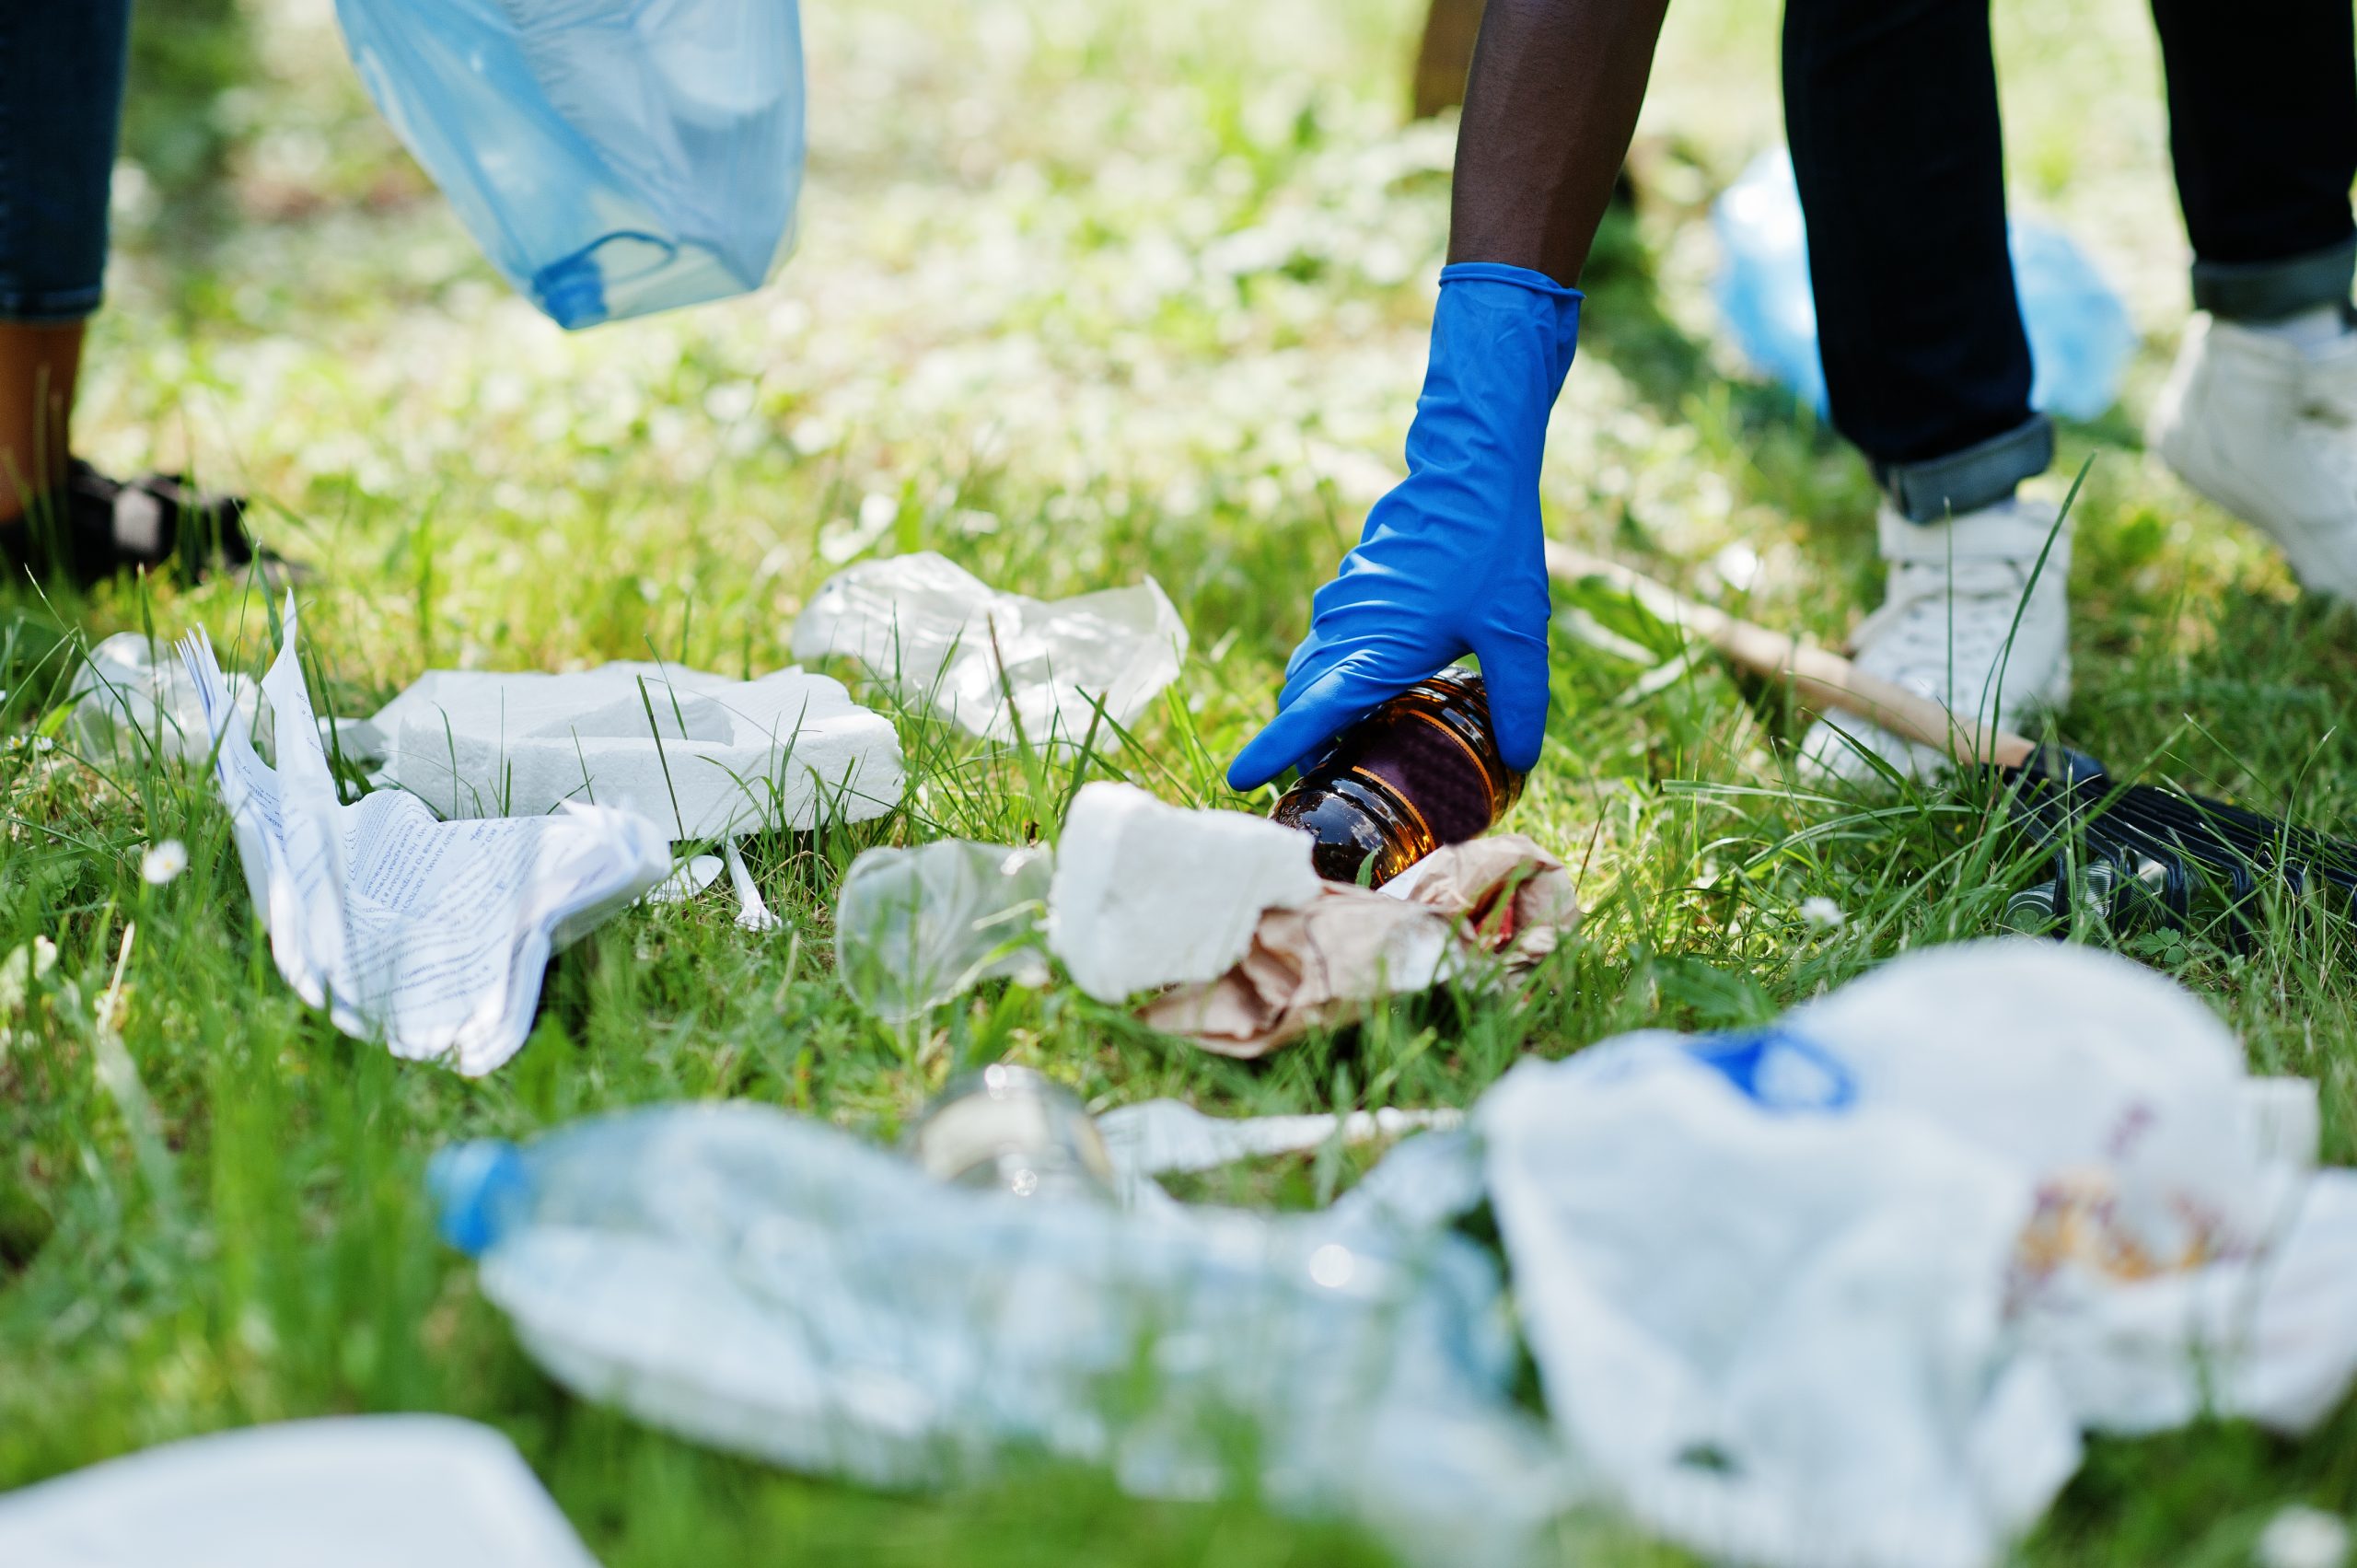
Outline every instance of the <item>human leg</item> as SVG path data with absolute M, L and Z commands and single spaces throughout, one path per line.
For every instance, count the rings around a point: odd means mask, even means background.
M 2173 160 L 2193 252 L 2192 295 L 2199 310 L 2154 415 L 2150 444 L 2193 486 L 2275 537 L 2302 581 L 2316 590 L 2357 599 L 2357 337 L 2349 331 L 2357 245 L 2348 192 L 2357 175 L 2357 31 L 2346 0 L 2281 0 L 2227 10 L 2195 0 L 2154 0 L 2167 80 Z
M 41 323 L 0 320 L 0 528 L 13 527 L 34 499 L 53 491 L 65 478 L 69 458 L 68 429 L 76 388 L 84 333 L 83 322 Z
M 1820 344 L 1834 425 L 1864 452 L 1887 493 L 1878 541 L 1890 569 L 1887 601 L 1854 637 L 1861 664 L 1964 713 L 2010 725 L 2068 698 L 2068 544 L 2050 505 L 2015 498 L 2016 486 L 2051 463 L 2052 430 L 2029 406 L 2032 367 L 2007 245 L 2001 126 L 1986 0 L 1788 0 L 1783 33 L 1787 128 L 1806 223 Z M 1859 777 L 1867 768 L 1842 734 L 1821 723 L 1804 741 L 1804 760 L 1837 773 Z M 1902 771 L 1931 772 L 1941 759 L 1870 726 L 1849 725 L 1847 734 Z
M 30 498 L 54 488 L 64 478 L 67 427 L 78 367 L 82 322 L 99 304 L 107 242 L 108 193 L 116 148 L 128 47 L 129 0 L 0 0 L 0 520 L 21 514 Z

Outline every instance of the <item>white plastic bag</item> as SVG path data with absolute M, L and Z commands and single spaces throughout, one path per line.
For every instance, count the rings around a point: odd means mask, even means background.
M 2357 1173 L 2310 1171 L 2313 1150 L 2289 1146 L 2285 1129 L 2314 1126 L 2297 1081 L 2248 1079 L 2235 1039 L 2198 999 L 2149 970 L 2101 951 L 2014 939 L 1914 952 L 1750 1036 L 1692 1040 L 1663 1033 L 1623 1037 L 1562 1063 L 1519 1066 L 1483 1098 L 1474 1119 L 1520 1311 L 1553 1414 L 1580 1454 L 1649 1525 L 1709 1553 L 1771 1564 L 1975 1565 L 1994 1560 L 2076 1468 L 2080 1430 L 2151 1431 L 2212 1411 L 2296 1432 L 2328 1413 L 2357 1374 Z

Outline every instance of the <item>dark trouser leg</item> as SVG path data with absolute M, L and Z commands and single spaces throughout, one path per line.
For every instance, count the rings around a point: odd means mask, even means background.
M 2231 6 L 2213 0 L 2153 0 L 2165 65 L 2172 152 L 2182 206 L 2196 258 L 2192 287 L 2197 307 L 2225 316 L 2267 320 L 2349 297 L 2357 247 L 2349 194 L 2357 175 L 2357 38 L 2350 0 L 2248 0 Z
M 108 202 L 127 55 L 129 0 L 0 0 L 0 520 L 18 514 L 28 493 L 47 490 L 64 476 L 67 413 L 81 341 L 77 323 L 98 307 L 106 252 Z
M 0 0 L 0 320 L 61 321 L 87 318 L 99 305 L 106 249 L 110 176 L 115 159 L 128 45 L 130 0 Z
M 1921 522 L 2001 501 L 2051 460 L 2051 430 L 2028 406 L 2033 367 L 2015 296 L 2006 237 L 2002 139 L 1986 0 L 1788 0 L 1784 21 L 1783 70 L 1788 132 L 1807 229 L 1820 343 L 1834 425 L 1866 455 L 1899 508 Z

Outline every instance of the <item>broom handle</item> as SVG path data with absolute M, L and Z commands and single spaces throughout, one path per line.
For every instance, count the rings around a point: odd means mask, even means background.
M 1953 713 L 1944 704 L 1867 672 L 1842 656 L 1684 598 L 1669 587 L 1628 567 L 1550 541 L 1546 546 L 1549 574 L 1563 580 L 1598 577 L 1623 590 L 1661 621 L 1689 628 L 1740 667 L 1760 676 L 1787 681 L 1812 707 L 1829 707 L 1873 722 L 1903 738 L 1961 760 L 2019 767 L 2036 749 L 2029 740 Z

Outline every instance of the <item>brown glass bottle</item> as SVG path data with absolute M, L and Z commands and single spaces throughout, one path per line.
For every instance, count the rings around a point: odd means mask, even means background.
M 1470 840 L 1494 826 L 1519 796 L 1525 777 L 1506 768 L 1496 749 L 1482 679 L 1470 669 L 1452 666 L 1387 702 L 1303 767 L 1300 780 L 1277 802 L 1272 819 L 1309 831 L 1316 842 L 1312 859 L 1319 875 L 1332 881 L 1378 886 L 1442 845 Z

